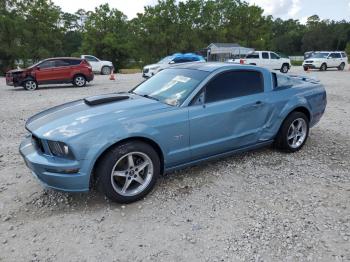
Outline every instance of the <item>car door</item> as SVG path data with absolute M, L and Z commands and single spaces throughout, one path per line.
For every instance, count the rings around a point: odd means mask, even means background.
M 60 82 L 64 82 L 70 79 L 70 72 L 71 70 L 69 61 L 61 59 L 57 59 L 56 61 L 55 59 L 55 67 L 52 68 L 53 77 L 55 81 Z
M 191 155 L 193 160 L 199 159 L 240 148 L 257 143 L 259 139 L 260 134 L 269 114 L 269 108 L 264 91 L 263 75 L 260 71 L 250 70 L 230 70 L 219 74 L 208 83 L 193 101 L 189 107 L 190 139 Z
M 44 61 L 38 65 L 35 71 L 35 77 L 38 84 L 42 84 L 49 83 L 53 81 L 55 76 L 54 77 L 53 69 L 55 66 L 55 60 L 48 60 Z
M 261 66 L 269 69 L 272 69 L 271 66 L 269 52 L 261 52 L 261 57 L 260 61 L 262 62 L 260 62 L 261 64 L 257 66 Z
M 86 55 L 88 56 L 83 57 L 87 60 L 91 66 L 93 71 L 96 72 L 100 72 L 101 70 L 100 60 L 93 56 L 90 56 Z
M 279 56 L 275 53 L 274 52 L 270 52 L 270 60 L 271 68 L 269 68 L 274 70 L 278 69 L 281 69 L 282 66 L 280 56 Z

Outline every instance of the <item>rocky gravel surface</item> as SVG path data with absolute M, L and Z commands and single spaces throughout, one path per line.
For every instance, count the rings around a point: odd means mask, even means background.
M 27 118 L 39 111 L 61 103 L 95 94 L 127 90 L 143 80 L 140 75 L 117 75 L 117 81 L 110 81 L 107 77 L 97 76 L 94 82 L 83 88 L 75 88 L 66 85 L 44 88 L 31 92 L 5 86 L 5 79 L 0 79 L 0 261 L 257 261 L 350 261 L 350 72 L 327 71 L 321 72 L 315 71 L 307 75 L 319 79 L 325 84 L 328 94 L 328 106 L 325 115 L 319 124 L 311 130 L 308 141 L 302 150 L 293 154 L 282 153 L 269 147 L 189 168 L 163 176 L 155 189 L 146 199 L 129 205 L 121 205 L 109 202 L 101 193 L 94 190 L 84 194 L 68 194 L 44 189 L 27 169 L 18 152 L 18 146 L 25 132 L 24 125 Z M 293 68 L 292 73 L 304 74 L 300 68 Z

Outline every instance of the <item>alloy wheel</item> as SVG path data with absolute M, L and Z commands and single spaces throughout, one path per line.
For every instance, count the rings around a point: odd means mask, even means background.
M 25 85 L 25 89 L 32 91 L 36 89 L 37 87 L 37 85 L 35 81 L 30 80 L 26 82 Z
M 85 78 L 81 76 L 79 76 L 75 78 L 75 84 L 80 87 L 84 86 L 86 82 Z
M 121 157 L 116 163 L 112 169 L 111 176 L 111 182 L 114 190 L 119 194 L 123 196 L 132 196 L 136 195 L 145 190 L 151 181 L 153 176 L 154 170 L 153 164 L 149 156 L 144 153 L 140 152 L 131 152 Z
M 288 130 L 287 134 L 287 138 L 288 144 L 290 147 L 295 149 L 296 148 L 300 147 L 304 142 L 306 138 L 307 134 L 307 125 L 306 121 L 302 118 L 296 118 L 291 124 Z

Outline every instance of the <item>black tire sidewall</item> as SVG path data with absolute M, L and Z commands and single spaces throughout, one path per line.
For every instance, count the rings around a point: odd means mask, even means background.
M 114 147 L 105 153 L 98 165 L 96 171 L 99 186 L 103 191 L 106 196 L 111 200 L 120 203 L 130 203 L 141 199 L 149 193 L 153 189 L 160 174 L 160 162 L 159 157 L 156 151 L 149 145 L 143 142 L 135 141 L 124 143 Z M 126 154 L 134 151 L 141 152 L 147 155 L 151 160 L 153 164 L 154 173 L 151 180 L 149 184 L 143 191 L 136 195 L 132 196 L 125 196 L 121 195 L 115 191 L 112 185 L 111 178 L 111 173 L 114 166 L 117 161 Z
M 320 68 L 321 71 L 326 71 L 327 69 L 327 65 L 324 63 L 323 63 Z
M 345 63 L 341 63 L 339 67 L 338 68 L 339 71 L 343 71 L 345 67 Z
M 287 64 L 283 64 L 280 71 L 282 73 L 288 73 L 289 69 L 289 68 Z M 283 69 L 286 68 L 286 70 Z
M 284 120 L 276 138 L 276 140 L 275 144 L 278 148 L 287 152 L 294 152 L 298 151 L 303 147 L 306 142 L 308 138 L 309 132 L 309 121 L 307 117 L 304 113 L 296 111 L 291 113 L 290 113 L 286 119 Z M 305 121 L 307 125 L 307 130 L 306 137 L 302 144 L 298 147 L 296 148 L 292 148 L 289 144 L 287 138 L 289 128 L 293 121 L 298 118 L 303 118 Z

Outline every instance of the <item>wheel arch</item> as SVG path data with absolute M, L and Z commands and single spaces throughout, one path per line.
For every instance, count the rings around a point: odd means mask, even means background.
M 309 123 L 311 122 L 311 113 L 309 109 L 305 106 L 297 106 L 295 107 L 288 112 L 282 119 L 282 120 L 279 125 L 278 131 L 280 130 L 284 122 L 288 117 L 288 116 L 294 112 L 300 112 L 305 114 L 308 119 Z
M 155 150 L 159 157 L 160 161 L 161 174 L 165 173 L 164 172 L 164 155 L 163 151 L 157 142 L 156 142 L 152 139 L 146 137 L 140 136 L 132 136 L 134 137 L 130 137 L 122 139 L 110 145 L 103 149 L 101 153 L 96 157 L 92 166 L 90 177 L 90 184 L 94 182 L 95 179 L 96 181 L 97 176 L 95 170 L 98 164 L 106 153 L 110 151 L 113 148 L 121 144 L 128 142 L 136 141 L 143 142 L 149 145 Z

